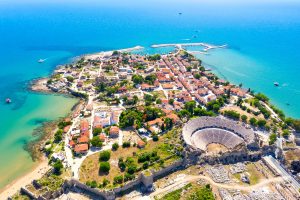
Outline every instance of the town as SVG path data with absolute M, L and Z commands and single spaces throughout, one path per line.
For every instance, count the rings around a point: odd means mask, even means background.
M 71 115 L 61 120 L 57 125 L 53 139 L 45 141 L 42 148 L 49 161 L 49 170 L 41 179 L 35 180 L 29 185 L 22 187 L 19 193 L 15 194 L 11 199 L 29 198 L 34 199 L 194 199 L 203 195 L 208 199 L 300 199 L 299 168 L 300 151 L 295 130 L 299 125 L 291 119 L 285 117 L 283 113 L 269 102 L 268 97 L 261 93 L 255 93 L 249 88 L 245 89 L 242 84 L 235 85 L 219 78 L 208 69 L 202 66 L 202 62 L 180 45 L 175 51 L 167 54 L 141 55 L 133 52 L 141 47 L 131 49 L 105 52 L 83 56 L 73 63 L 58 67 L 43 85 L 51 92 L 71 95 L 81 99 Z

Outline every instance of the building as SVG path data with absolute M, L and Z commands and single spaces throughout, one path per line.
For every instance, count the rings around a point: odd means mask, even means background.
M 76 155 L 81 154 L 86 154 L 88 150 L 89 146 L 88 148 L 88 144 L 77 144 L 74 149 L 75 154 L 78 154 Z
M 109 132 L 109 136 L 114 138 L 119 136 L 119 127 L 115 126 L 111 126 Z

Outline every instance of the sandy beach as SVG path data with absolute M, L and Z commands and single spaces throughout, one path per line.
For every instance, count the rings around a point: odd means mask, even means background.
M 34 167 L 32 171 L 17 179 L 8 185 L 4 188 L 0 190 L 0 200 L 5 200 L 9 197 L 13 195 L 20 190 L 20 188 L 26 185 L 31 183 L 34 179 L 38 179 L 42 177 L 50 168 L 48 165 L 48 162 L 45 158 L 44 160 L 40 162 Z

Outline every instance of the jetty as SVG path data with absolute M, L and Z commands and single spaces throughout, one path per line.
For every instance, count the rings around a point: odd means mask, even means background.
M 226 48 L 227 46 L 226 44 L 222 45 L 213 45 L 205 43 L 182 43 L 174 44 L 176 43 L 171 43 L 169 44 L 157 44 L 150 46 L 153 48 L 170 47 L 175 47 L 179 49 L 184 49 L 184 47 L 198 46 L 202 46 L 204 47 L 203 51 L 205 52 L 212 49 L 221 48 Z

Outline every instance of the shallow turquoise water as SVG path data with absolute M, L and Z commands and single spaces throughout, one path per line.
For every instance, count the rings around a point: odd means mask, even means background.
M 0 142 L 0 159 L 5 165 L 0 165 L 0 188 L 11 179 L 20 175 L 30 168 L 32 164 L 28 155 L 23 149 L 23 144 L 30 140 L 32 130 L 39 125 L 39 121 L 55 119 L 66 114 L 74 102 L 63 97 L 38 95 L 26 92 L 26 83 L 33 78 L 48 75 L 55 66 L 69 61 L 72 57 L 86 53 L 129 47 L 140 45 L 147 47 L 149 53 L 157 52 L 148 47 L 153 44 L 164 43 L 202 42 L 217 44 L 228 44 L 228 49 L 211 51 L 209 56 L 200 55 L 206 65 L 211 67 L 221 76 L 235 83 L 242 83 L 246 87 L 268 94 L 274 103 L 286 112 L 289 116 L 300 117 L 300 96 L 299 91 L 300 57 L 298 51 L 300 44 L 300 3 L 296 1 L 265 1 L 261 3 L 257 1 L 228 1 L 224 2 L 216 0 L 210 2 L 194 0 L 181 1 L 177 0 L 154 1 L 146 0 L 142 1 L 132 0 L 127 1 L 115 0 L 96 1 L 92 0 L 83 1 L 33 0 L 1 0 L 0 5 Z M 12 105 L 7 105 L 3 102 L 9 96 L 13 101 Z M 36 63 L 39 58 L 47 58 L 46 62 L 42 64 Z M 279 82 L 281 86 L 277 88 L 273 87 L 273 81 Z M 62 110 L 58 108 L 67 103 L 71 106 Z M 57 107 L 53 107 L 52 101 L 57 102 Z M 11 168 L 17 163 L 21 167 Z M 58 111 L 48 115 L 53 110 Z M 163 52 L 170 50 L 164 48 Z

